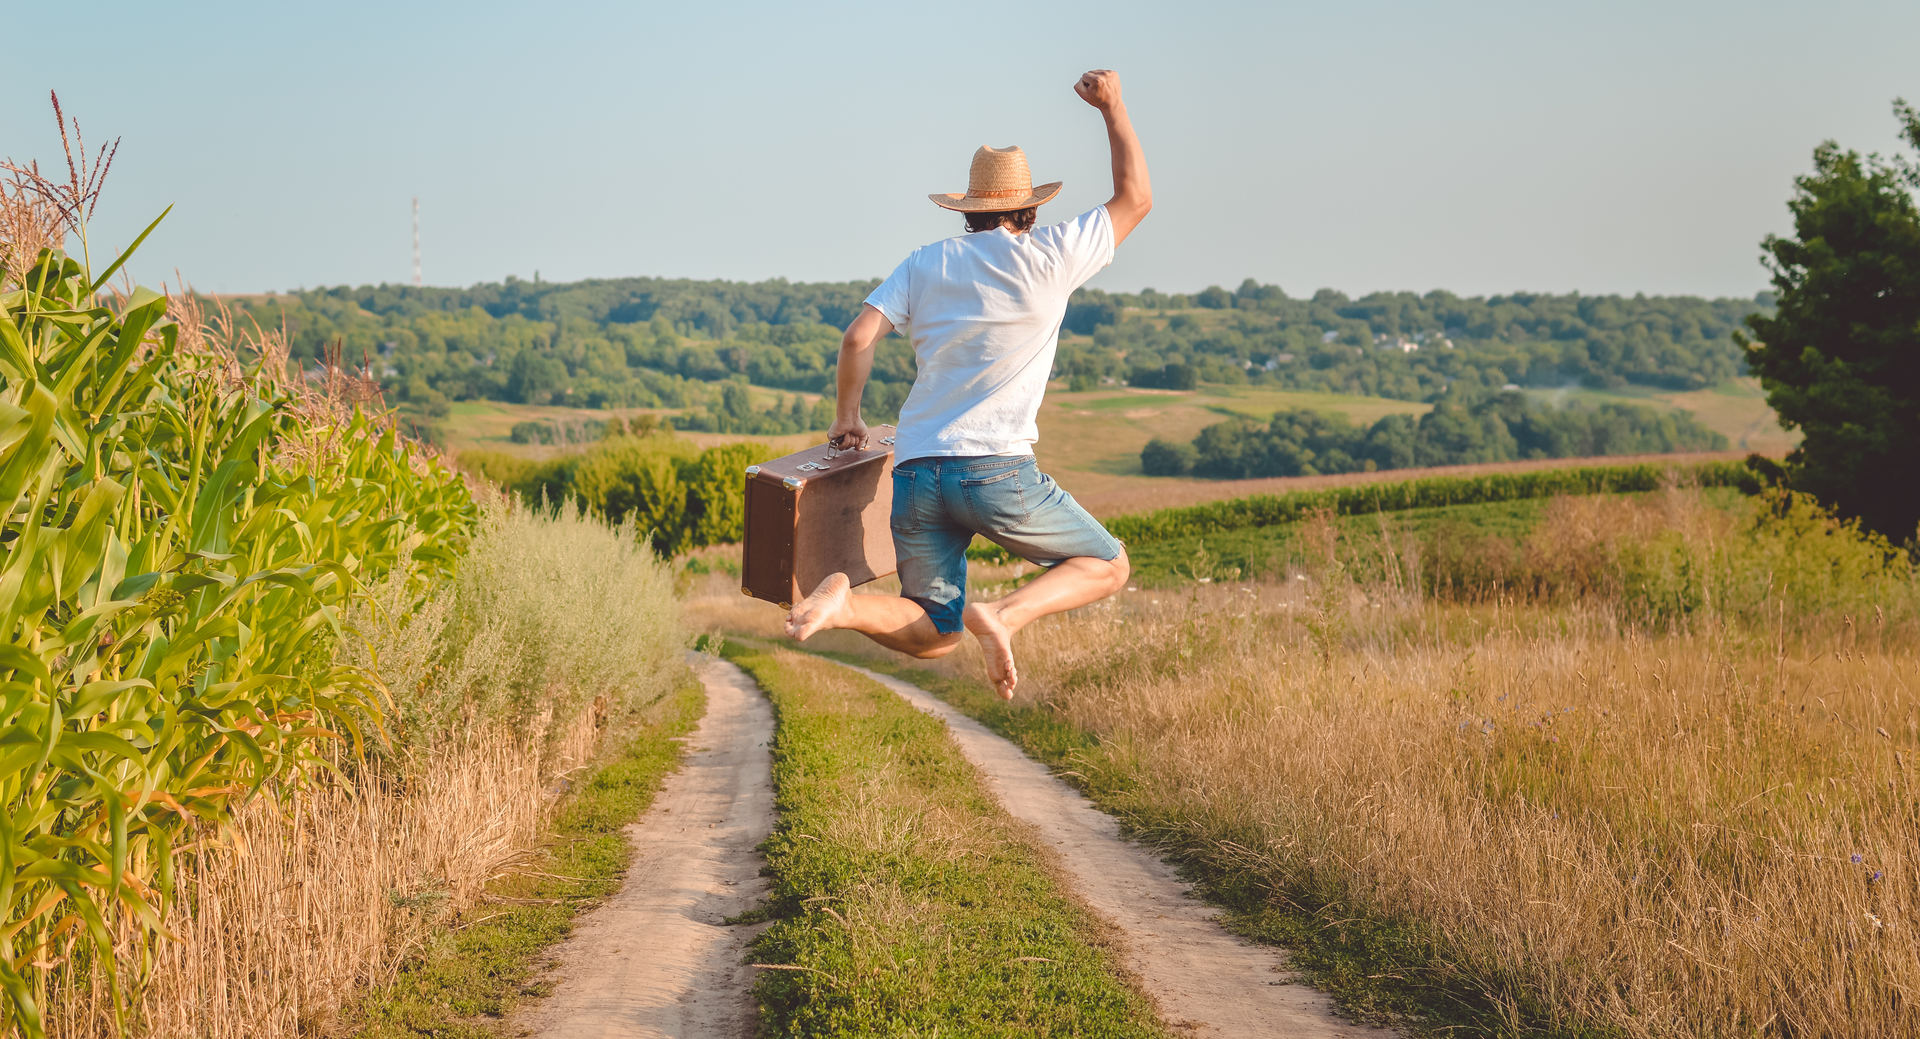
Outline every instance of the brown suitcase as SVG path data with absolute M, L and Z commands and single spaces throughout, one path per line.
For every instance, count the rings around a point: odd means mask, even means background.
M 868 450 L 835 451 L 824 444 L 746 469 L 742 593 L 788 608 L 806 596 L 830 573 L 844 572 L 855 587 L 895 572 L 895 557 L 890 528 L 894 426 L 871 426 Z

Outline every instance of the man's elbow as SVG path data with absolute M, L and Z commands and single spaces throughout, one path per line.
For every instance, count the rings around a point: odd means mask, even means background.
M 1146 217 L 1152 208 L 1152 197 L 1150 191 L 1136 194 L 1129 193 L 1117 196 L 1108 206 L 1110 215 L 1129 229 L 1136 225 Z

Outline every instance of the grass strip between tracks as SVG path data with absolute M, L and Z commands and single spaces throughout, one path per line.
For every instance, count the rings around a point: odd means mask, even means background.
M 1027 832 L 995 803 L 940 721 L 921 713 L 868 678 L 799 652 L 728 642 L 721 652 L 750 673 L 772 700 L 778 721 L 772 760 L 779 818 L 765 848 L 773 885 L 765 913 L 775 922 L 753 946 L 754 963 L 767 964 L 756 986 L 766 1035 L 1165 1036 L 1149 1002 L 1126 984 L 1095 916 L 1070 898 Z
M 363 994 L 349 1016 L 359 1036 L 374 1039 L 432 1036 L 436 1039 L 491 1039 L 508 1033 L 501 1027 L 506 1014 L 519 1002 L 544 995 L 549 985 L 536 980 L 543 952 L 569 934 L 574 917 L 616 892 L 633 853 L 624 828 L 648 809 L 666 777 L 678 768 L 684 747 L 674 740 L 693 731 L 705 711 L 705 695 L 692 676 L 663 699 L 612 724 L 588 776 L 574 787 L 555 812 L 547 843 L 532 863 L 489 886 L 488 898 L 457 919 L 437 927 L 417 954 L 408 958 L 392 983 Z
M 1446 949 L 1416 920 L 1379 919 L 1346 903 L 1309 898 L 1302 892 L 1285 890 L 1237 863 L 1231 846 L 1202 834 L 1141 794 L 1124 753 L 1101 742 L 1095 734 L 1059 720 L 1041 703 L 1004 701 L 981 681 L 952 677 L 877 656 L 824 652 L 817 654 L 892 675 L 932 693 L 1022 748 L 1119 820 L 1126 831 L 1161 848 L 1195 886 L 1195 896 L 1224 909 L 1219 921 L 1233 934 L 1292 950 L 1288 965 L 1315 987 L 1329 992 L 1345 1013 L 1380 1024 L 1390 1024 L 1417 1035 L 1498 1039 L 1522 1033 L 1547 1039 L 1615 1039 L 1616 1033 L 1600 1028 L 1570 1030 L 1553 1027 L 1537 996 L 1511 985 L 1490 993 L 1481 979 L 1452 969 Z

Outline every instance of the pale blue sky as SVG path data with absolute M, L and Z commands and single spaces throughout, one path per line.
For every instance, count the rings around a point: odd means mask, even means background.
M 1304 296 L 1317 288 L 1749 294 L 1765 286 L 1757 241 L 1787 227 L 1784 201 L 1822 138 L 1864 150 L 1898 147 L 1888 102 L 1898 94 L 1920 103 L 1920 5 L 1912 2 L 1296 3 L 641 4 L 547 3 L 129 4 L 107 0 L 77 12 L 57 3 L 11 9 L 4 20 L 14 45 L 0 71 L 0 154 L 58 161 L 46 90 L 55 88 L 91 138 L 125 138 L 92 238 L 110 251 L 171 202 L 177 207 L 134 265 L 148 282 L 180 270 L 204 290 L 245 291 L 409 279 L 409 198 L 420 195 L 427 283 L 633 275 L 834 280 L 884 276 L 911 247 L 957 232 L 957 219 L 924 201 L 926 192 L 964 189 L 967 159 L 978 144 L 1024 146 L 1040 180 L 1065 179 L 1066 191 L 1042 215 L 1065 219 L 1111 193 L 1101 122 L 1069 89 L 1084 68 L 1118 68 L 1153 171 L 1157 208 L 1095 285 L 1184 291 L 1252 276 Z

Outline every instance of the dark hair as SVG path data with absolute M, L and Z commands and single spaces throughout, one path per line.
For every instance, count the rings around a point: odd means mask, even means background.
M 1004 226 L 1016 233 L 1029 231 L 1034 225 L 1037 219 L 1037 206 L 1014 211 L 990 212 L 969 212 L 964 214 L 966 229 L 969 233 L 988 231 Z

